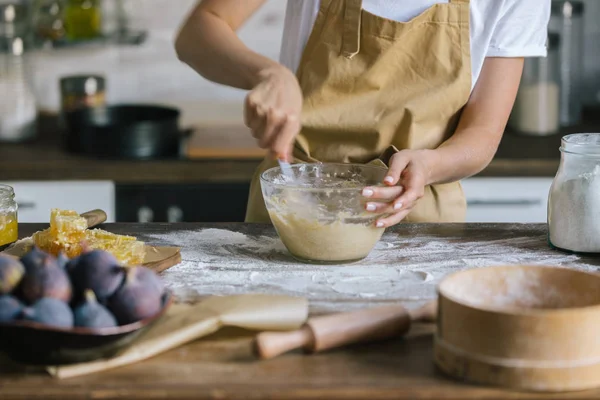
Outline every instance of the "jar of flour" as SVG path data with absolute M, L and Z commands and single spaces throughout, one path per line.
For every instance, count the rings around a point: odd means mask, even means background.
M 559 168 L 550 190 L 548 206 L 548 218 L 549 240 L 551 245 L 557 248 L 577 252 L 600 253 L 600 133 L 570 134 L 561 139 L 561 160 Z

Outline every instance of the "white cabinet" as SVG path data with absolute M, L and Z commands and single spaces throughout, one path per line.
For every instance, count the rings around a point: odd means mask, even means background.
M 554 178 L 522 178 L 518 177 L 504 178 L 494 178 L 474 177 L 462 181 L 463 187 L 467 201 L 467 222 L 527 223 L 545 223 L 547 219 L 547 204 L 549 191 Z
M 11 185 L 14 189 L 16 201 L 19 205 L 18 220 L 24 223 L 48 223 L 51 209 L 56 208 L 74 210 L 81 213 L 94 209 L 103 209 L 107 214 L 107 222 L 114 222 L 116 217 L 115 212 L 115 187 L 113 181 L 9 181 L 0 183 Z

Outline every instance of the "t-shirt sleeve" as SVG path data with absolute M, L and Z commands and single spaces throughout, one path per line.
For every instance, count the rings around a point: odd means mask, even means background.
M 505 0 L 494 29 L 486 56 L 493 57 L 538 57 L 547 55 L 546 44 L 551 7 L 551 0 Z

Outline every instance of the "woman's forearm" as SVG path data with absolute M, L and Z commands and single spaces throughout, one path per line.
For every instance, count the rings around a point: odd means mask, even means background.
M 523 59 L 513 58 L 488 58 L 485 62 L 477 84 L 468 102 L 463 111 L 457 128 L 453 136 L 435 150 L 424 150 L 423 155 L 429 168 L 428 184 L 436 184 L 452 182 L 469 177 L 478 173 L 490 163 L 496 152 L 506 126 L 507 121 L 514 103 L 520 80 L 523 66 Z
M 260 80 L 263 72 L 275 67 L 281 67 L 278 63 L 249 49 L 237 36 L 235 32 L 266 0 L 248 0 L 241 2 L 234 0 L 205 0 L 192 12 L 182 27 L 176 39 L 175 46 L 179 59 L 188 65 L 205 78 L 214 82 L 242 89 L 251 90 Z

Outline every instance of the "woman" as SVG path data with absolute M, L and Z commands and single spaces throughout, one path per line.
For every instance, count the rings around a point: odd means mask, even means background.
M 522 71 L 524 57 L 544 56 L 551 0 L 402 0 L 289 0 L 280 63 L 249 50 L 234 33 L 266 0 L 203 0 L 189 16 L 175 41 L 178 57 L 207 79 L 249 91 L 245 104 L 245 121 L 260 145 L 271 153 L 257 170 L 252 184 L 246 220 L 250 222 L 269 222 L 258 180 L 260 173 L 276 164 L 276 157 L 295 162 L 341 162 L 385 164 L 390 168 L 383 186 L 363 188 L 363 196 L 369 198 L 365 209 L 374 212 L 388 211 L 392 214 L 375 222 L 380 227 L 388 227 L 403 220 L 414 222 L 464 222 L 466 206 L 459 180 L 480 172 L 494 156 L 514 102 Z

